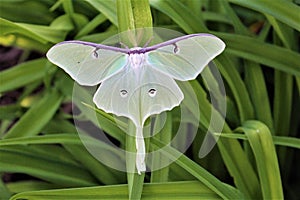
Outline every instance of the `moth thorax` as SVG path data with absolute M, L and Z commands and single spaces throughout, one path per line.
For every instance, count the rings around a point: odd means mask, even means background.
M 136 52 L 138 53 L 133 53 L 129 55 L 129 60 L 131 64 L 132 67 L 135 68 L 140 68 L 143 64 L 145 60 L 145 55 L 144 53 L 140 53 Z M 130 50 L 137 50 L 141 48 L 139 47 L 135 47 L 137 48 L 133 48 Z

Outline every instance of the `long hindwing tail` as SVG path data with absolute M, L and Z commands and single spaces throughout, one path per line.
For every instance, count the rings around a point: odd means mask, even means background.
M 167 110 L 170 110 L 174 107 L 180 104 L 183 99 L 183 94 L 174 80 L 170 77 L 154 69 L 150 66 L 144 66 L 140 69 L 135 69 L 130 67 L 126 68 L 119 73 L 103 82 L 98 89 L 94 96 L 94 101 L 97 107 L 109 113 L 112 113 L 119 116 L 124 116 L 130 118 L 134 123 L 136 127 L 136 147 L 137 151 L 136 158 L 136 166 L 139 174 L 147 169 L 146 168 L 145 159 L 146 153 L 143 135 L 143 125 L 145 121 L 150 115 L 157 114 Z
M 141 172 L 145 172 L 146 170 L 146 166 L 145 162 L 146 152 L 144 139 L 143 134 L 143 127 L 139 126 L 137 126 L 136 129 L 136 148 L 137 152 L 136 157 L 136 167 L 139 175 Z

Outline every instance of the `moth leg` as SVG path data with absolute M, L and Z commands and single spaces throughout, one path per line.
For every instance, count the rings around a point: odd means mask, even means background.
M 123 46 L 128 50 L 130 49 L 127 45 L 120 41 L 119 44 Z
M 154 38 L 153 35 L 146 43 L 143 47 L 143 48 L 147 47 Z

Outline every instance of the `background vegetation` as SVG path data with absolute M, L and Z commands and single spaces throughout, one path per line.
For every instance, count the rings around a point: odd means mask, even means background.
M 299 199 L 300 174 L 299 151 L 300 146 L 299 133 L 300 56 L 299 51 L 300 9 L 298 0 L 146 0 L 0 0 L 0 60 L 1 64 L 0 79 L 0 132 L 0 199 L 40 199 L 140 199 L 230 199 Z M 165 168 L 145 175 L 127 174 L 111 169 L 95 160 L 86 150 L 79 139 L 72 121 L 70 106 L 73 82 L 64 72 L 49 62 L 44 55 L 51 46 L 61 41 L 75 39 L 95 42 L 99 43 L 122 30 L 152 25 L 177 30 L 186 34 L 202 32 L 208 32 L 216 35 L 226 42 L 227 47 L 224 53 L 214 60 L 226 84 L 227 113 L 225 126 L 217 146 L 206 158 L 199 159 L 198 154 L 202 139 L 210 118 L 211 106 L 206 97 L 208 90 L 200 79 L 190 82 L 196 92 L 202 114 L 198 134 L 190 149 L 173 164 Z M 118 128 L 110 115 L 99 112 L 98 116 L 106 133 L 118 141 L 122 147 L 128 148 L 129 139 L 123 131 Z M 162 134 L 171 136 L 173 127 L 178 123 L 176 112 L 168 113 L 169 125 L 162 130 Z M 158 148 L 164 145 L 164 140 L 150 139 L 149 144 L 150 148 Z M 171 148 L 166 149 L 165 155 L 173 157 L 179 154 L 178 150 Z M 74 102 L 83 114 L 87 107 L 78 102 Z M 99 151 L 106 147 L 99 143 Z

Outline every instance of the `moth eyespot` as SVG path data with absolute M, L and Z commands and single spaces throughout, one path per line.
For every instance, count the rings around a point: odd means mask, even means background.
M 172 44 L 174 45 L 174 47 L 173 51 L 175 54 L 179 52 L 179 49 L 177 45 L 175 44 L 177 43 Z
M 157 92 L 156 89 L 152 88 L 148 91 L 148 95 L 151 97 L 154 97 L 155 96 Z
M 98 58 L 98 53 L 95 51 L 93 51 L 93 56 L 94 58 Z
M 120 92 L 120 96 L 124 98 L 128 96 L 128 91 L 126 90 L 121 90 Z

